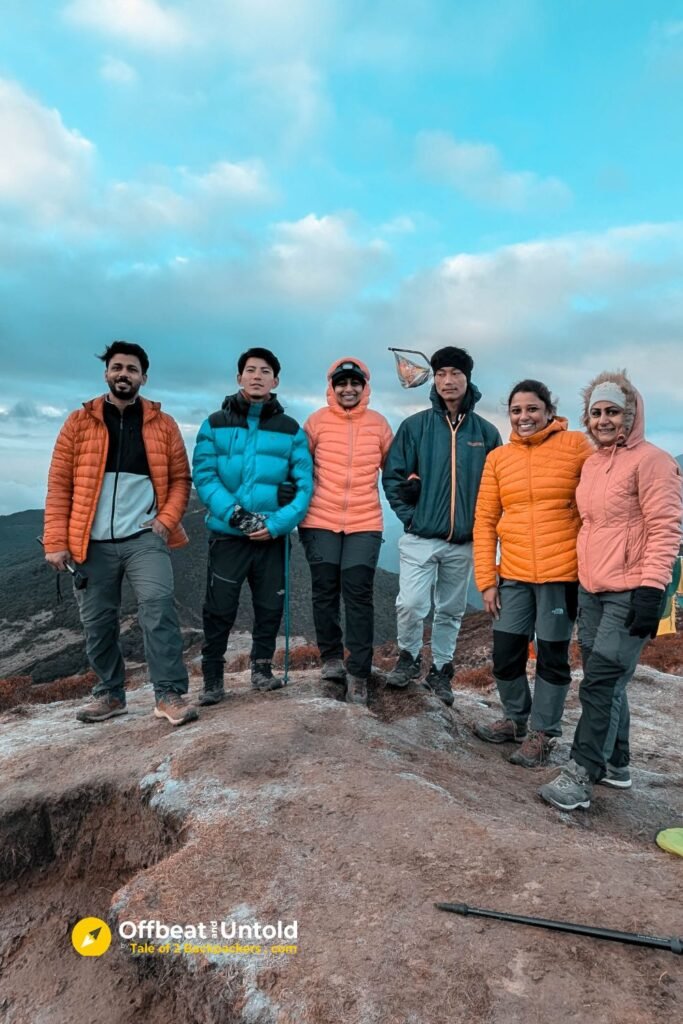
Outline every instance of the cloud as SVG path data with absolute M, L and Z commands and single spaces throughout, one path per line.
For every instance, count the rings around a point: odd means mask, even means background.
M 456 190 L 467 198 L 479 203 L 512 211 L 526 211 L 540 206 L 547 209 L 565 207 L 571 199 L 571 191 L 565 183 L 554 177 L 543 178 L 530 171 L 505 171 L 500 153 L 494 145 L 478 142 L 459 141 L 446 132 L 421 132 L 417 139 L 417 155 L 418 165 L 425 175 Z
M 100 67 L 100 75 L 104 80 L 117 85 L 127 86 L 135 84 L 138 80 L 138 75 L 135 69 L 129 64 L 118 58 L 110 56 L 105 56 L 102 61 Z
M 117 38 L 137 47 L 155 50 L 175 50 L 189 41 L 191 37 L 188 25 L 178 12 L 153 0 L 72 0 L 63 11 L 66 19 L 75 25 Z
M 213 164 L 202 174 L 195 174 L 185 171 L 185 176 L 188 183 L 197 193 L 218 199 L 235 200 L 242 202 L 259 202 L 269 201 L 272 197 L 272 190 L 267 180 L 267 173 L 262 161 L 254 159 L 248 161 L 238 162 L 220 161 Z
M 392 235 L 405 235 L 414 233 L 416 229 L 415 221 L 409 215 L 398 215 L 380 226 L 381 233 Z
M 15 402 L 9 409 L 0 408 L 0 417 L 5 421 L 34 421 L 63 419 L 64 415 L 64 410 L 50 405 L 39 405 L 29 399 L 26 399 Z
M 649 40 L 647 48 L 647 57 L 651 66 L 657 72 L 667 78 L 678 78 L 683 76 L 683 20 L 655 21 L 650 29 Z
M 284 63 L 259 66 L 244 73 L 240 78 L 240 86 L 248 93 L 254 110 L 258 112 L 259 117 L 270 122 L 283 133 L 283 149 L 290 154 L 301 148 L 317 132 L 330 116 L 330 105 L 326 96 L 322 76 L 309 62 L 300 59 Z
M 386 244 L 377 239 L 359 243 L 352 238 L 346 221 L 342 216 L 329 215 L 320 217 L 310 214 L 295 222 L 281 222 L 273 228 L 274 240 L 266 255 L 265 275 L 273 288 L 293 301 L 329 302 L 351 292 L 365 283 L 367 275 L 373 273 L 386 261 L 388 250 Z
M 6 79 L 0 79 L 0 137 L 3 143 L 3 157 L 0 163 L 0 204 L 20 207 L 33 221 L 52 222 L 66 215 L 76 214 L 85 197 L 89 184 L 95 151 L 94 145 L 77 132 L 66 128 L 58 111 L 44 107 L 17 83 Z

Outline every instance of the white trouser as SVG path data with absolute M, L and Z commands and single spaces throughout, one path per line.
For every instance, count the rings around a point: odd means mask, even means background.
M 400 649 L 408 651 L 415 658 L 422 648 L 424 622 L 430 611 L 433 597 L 435 611 L 432 632 L 432 660 L 438 669 L 452 661 L 463 615 L 466 609 L 468 587 L 472 569 L 472 543 L 454 544 L 438 539 L 423 538 L 404 533 L 399 540 L 400 565 L 399 574 L 399 593 L 396 601 L 398 642 Z

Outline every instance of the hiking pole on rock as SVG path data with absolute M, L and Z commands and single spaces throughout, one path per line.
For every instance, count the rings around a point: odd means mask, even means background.
M 290 601 L 289 597 L 290 585 L 290 535 L 286 535 L 284 546 L 284 591 L 284 612 L 285 634 L 284 670 L 283 685 L 288 685 L 289 661 L 290 623 Z
M 465 916 L 480 916 L 582 935 L 607 940 L 668 950 L 679 955 L 683 954 L 683 938 L 667 938 L 601 928 L 573 923 L 519 915 L 472 907 L 461 903 L 435 903 L 435 908 Z

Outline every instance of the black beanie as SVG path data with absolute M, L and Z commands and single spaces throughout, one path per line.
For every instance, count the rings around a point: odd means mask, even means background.
M 431 358 L 430 362 L 433 372 L 446 367 L 452 367 L 462 372 L 470 383 L 474 363 L 472 358 L 466 350 L 457 347 L 447 346 L 436 351 Z

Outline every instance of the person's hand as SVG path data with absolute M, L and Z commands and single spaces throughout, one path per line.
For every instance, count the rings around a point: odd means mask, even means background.
M 397 489 L 401 499 L 406 505 L 417 506 L 421 492 L 421 480 L 417 477 L 413 477 L 399 483 Z
M 499 591 L 497 586 L 492 586 L 482 592 L 482 598 L 485 611 L 491 615 L 494 619 L 498 620 L 501 606 Z
M 67 562 L 72 562 L 72 556 L 70 550 L 63 550 L 58 552 L 46 553 L 45 557 L 46 562 L 56 571 L 65 571 Z
M 267 541 L 273 539 L 268 529 L 265 527 L 247 535 L 250 540 L 257 541 Z
M 625 626 L 629 628 L 629 635 L 644 638 L 648 637 L 655 638 L 659 627 L 664 595 L 664 591 L 658 588 L 646 586 L 642 586 L 634 589 L 631 596 L 631 607 L 624 622 Z
M 142 524 L 145 528 L 151 526 L 152 532 L 161 537 L 162 540 L 166 543 L 170 535 L 170 531 L 158 518 L 146 521 Z

